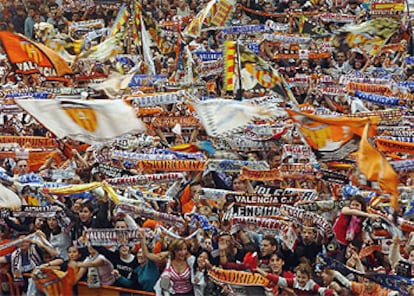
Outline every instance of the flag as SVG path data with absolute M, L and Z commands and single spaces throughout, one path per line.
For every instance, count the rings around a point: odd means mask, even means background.
M 153 41 L 156 43 L 159 50 L 162 54 L 166 54 L 173 53 L 175 49 L 175 45 L 162 36 L 162 33 L 159 28 L 157 24 L 154 20 L 147 16 L 142 15 L 143 25 L 145 22 L 145 25 Z
M 24 36 L 6 31 L 2 31 L 0 34 L 0 43 L 4 50 L 10 63 L 16 70 L 16 72 L 25 74 L 38 73 L 39 72 L 45 76 L 62 76 L 68 74 L 72 74 L 72 70 L 64 60 L 54 51 L 43 44 L 35 42 Z
M 113 26 L 111 30 L 110 37 L 114 37 L 116 34 L 120 32 L 124 25 L 127 21 L 129 17 L 129 13 L 126 4 L 123 4 L 120 8 L 118 12 L 117 16 L 114 22 Z
M 135 0 L 134 2 L 133 11 L 134 15 L 133 16 L 133 21 L 132 32 L 135 45 L 136 46 L 138 46 L 139 42 L 139 37 L 138 33 L 141 27 L 142 9 L 141 5 L 138 0 Z
M 360 24 L 350 24 L 346 25 L 339 30 L 337 37 L 337 41 L 345 43 L 351 48 L 359 48 L 369 55 L 374 56 L 378 51 L 400 27 L 400 23 L 399 20 L 390 18 L 377 18 L 364 22 Z
M 56 100 L 16 99 L 16 103 L 22 108 L 39 121 L 42 125 L 53 133 L 59 138 L 68 137 L 87 143 L 92 144 L 112 139 L 124 134 L 137 133 L 141 133 L 145 131 L 145 126 L 135 115 L 135 110 L 122 100 L 86 100 L 66 99 Z
M 254 88 L 258 85 L 267 89 L 271 89 L 276 92 L 287 101 L 294 102 L 296 106 L 296 100 L 291 92 L 288 88 L 286 83 L 283 78 L 276 69 L 272 68 L 269 63 L 265 61 L 246 47 L 242 45 L 238 45 L 238 53 L 240 62 L 242 81 L 242 88 L 246 90 Z
M 213 6 L 216 5 L 217 0 L 213 0 L 207 3 L 207 4 L 196 16 L 187 26 L 183 31 L 183 35 L 189 35 L 187 36 L 197 37 L 200 35 L 202 26 L 207 16 L 211 11 Z
M 220 0 L 217 4 L 217 8 L 216 12 L 212 15 L 211 24 L 217 26 L 223 26 L 226 22 L 228 18 L 231 13 L 232 9 L 235 5 L 234 1 L 230 0 Z
M 398 199 L 399 193 L 397 187 L 399 183 L 399 177 L 394 170 L 388 161 L 368 140 L 368 135 L 370 131 L 370 125 L 368 122 L 364 128 L 363 134 L 360 143 L 359 149 L 357 153 L 357 164 L 359 169 L 369 181 L 378 181 L 380 187 L 383 191 L 392 195 L 391 204 L 396 210 L 398 207 Z
M 90 49 L 85 52 L 81 53 L 79 56 L 80 59 L 88 59 L 95 60 L 101 63 L 105 62 L 119 53 L 123 52 L 121 45 L 121 41 L 118 35 L 109 38 L 102 42 L 96 45 L 91 47 Z
M 150 39 L 149 34 L 146 29 L 144 22 L 142 20 L 142 14 L 141 17 L 141 22 L 140 20 L 141 26 L 141 33 L 142 39 L 143 55 L 144 61 L 147 66 L 147 73 L 145 74 L 149 74 L 156 75 L 156 72 L 154 63 L 150 47 Z
M 223 86 L 226 91 L 233 91 L 233 81 L 235 66 L 236 42 L 228 40 L 224 42 L 223 54 L 224 53 L 223 57 L 224 59 L 224 84 Z
M 298 123 L 298 126 L 305 140 L 313 150 L 318 159 L 324 161 L 329 161 L 342 160 L 353 152 L 357 151 L 361 135 L 362 135 L 364 126 L 368 122 L 369 118 L 352 118 L 340 117 L 330 118 L 313 115 L 292 110 L 287 110 L 288 113 L 292 120 Z
M 103 91 L 109 98 L 114 99 L 118 96 L 122 95 L 124 90 L 128 88 L 131 81 L 135 74 L 129 74 L 123 75 L 117 72 L 112 72 L 103 82 L 97 83 L 89 83 L 89 87 L 97 91 Z
M 278 117 L 282 117 L 286 115 L 286 113 L 283 109 L 277 108 L 273 105 L 261 106 L 256 106 L 249 103 L 234 100 L 220 99 L 213 99 L 215 100 L 199 101 L 191 103 L 195 110 L 208 135 L 214 137 L 223 136 L 240 131 L 243 129 L 255 119 L 266 120 L 272 120 Z

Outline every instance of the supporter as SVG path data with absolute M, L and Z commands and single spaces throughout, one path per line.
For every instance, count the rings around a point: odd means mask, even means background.
M 160 276 L 160 284 L 161 289 L 169 291 L 176 295 L 194 295 L 192 280 L 192 271 L 195 260 L 195 256 L 189 255 L 187 246 L 185 241 L 176 239 L 177 240 L 172 241 L 169 247 L 170 256 L 170 260 L 171 260 Z
M 294 274 L 289 271 L 284 271 L 283 269 L 285 262 L 283 254 L 280 252 L 275 252 L 270 255 L 269 266 L 269 270 L 268 272 L 264 270 L 260 268 L 256 268 L 254 271 L 260 274 L 265 277 L 266 277 L 268 273 L 290 279 L 294 278 Z M 273 282 L 271 282 L 271 286 L 267 287 L 265 287 L 265 294 L 266 296 L 271 295 L 279 295 L 282 293 L 282 289 L 280 289 L 276 284 L 275 286 Z
M 314 226 L 310 226 L 304 225 L 301 230 L 300 237 L 299 241 L 297 243 L 295 248 L 294 253 L 296 260 L 301 261 L 302 258 L 306 258 L 312 265 L 315 263 L 317 255 L 322 251 L 322 245 L 317 240 L 317 234 Z M 298 264 L 294 264 L 295 267 Z
M 97 251 L 92 245 L 88 244 L 88 248 L 89 256 L 82 262 L 75 262 L 74 266 L 77 268 L 80 268 L 77 274 L 77 280 L 79 281 L 85 275 L 87 275 L 87 280 L 88 286 L 93 287 L 99 287 L 102 285 L 113 285 L 116 279 L 113 274 L 114 267 L 112 263 L 104 256 Z
M 266 277 L 278 286 L 282 288 L 289 288 L 293 290 L 296 295 L 308 295 L 311 293 L 318 295 L 334 295 L 334 290 L 326 288 L 321 287 L 312 280 L 312 269 L 308 264 L 304 263 L 300 263 L 295 269 L 295 278 L 285 278 L 281 276 L 268 273 L 267 272 Z
M 15 283 L 21 287 L 22 291 L 26 291 L 28 287 L 28 279 L 23 277 L 23 273 L 27 272 L 31 272 L 35 267 L 39 266 L 43 263 L 42 252 L 42 248 L 52 256 L 57 255 L 57 252 L 52 248 L 44 244 L 41 240 L 33 239 L 26 239 L 25 235 L 18 236 L 22 241 L 12 253 L 5 256 L 0 257 L 0 263 L 6 263 L 11 265 L 12 276 Z M 43 237 L 43 235 L 36 231 L 36 233 Z
M 26 16 L 25 7 L 21 5 L 16 7 L 16 14 L 12 16 L 11 21 L 12 26 L 14 31 L 21 34 L 24 34 L 25 32 L 24 27 L 25 29 L 25 22 Z
M 35 21 L 34 19 L 35 13 L 35 9 L 33 8 L 29 8 L 28 11 L 27 16 L 25 20 L 24 27 L 24 32 L 25 36 L 31 39 L 34 37 L 34 31 L 33 33 Z
M 357 238 L 360 240 L 364 239 L 362 227 L 363 218 L 376 218 L 376 215 L 370 214 L 366 212 L 366 202 L 362 196 L 357 195 L 353 197 L 352 196 L 350 206 L 342 208 L 341 212 L 335 223 L 333 227 L 335 233 L 336 239 L 340 245 L 341 249 L 345 251 L 345 247 L 349 244 L 349 242 Z
M 356 295 L 374 295 L 385 296 L 398 295 L 398 293 L 394 291 L 391 291 L 386 289 L 366 278 L 363 279 L 363 283 L 353 282 L 355 281 L 350 281 L 340 273 L 336 271 L 333 271 L 333 275 L 335 279 L 336 279 L 344 286 L 349 289 Z
M 29 173 L 30 171 L 29 165 L 27 160 L 25 159 L 20 159 L 16 161 L 16 172 L 17 176 L 21 176 Z
M 63 260 L 67 260 L 68 258 L 67 250 L 70 245 L 71 245 L 70 236 L 62 230 L 63 229 L 59 226 L 58 221 L 55 217 L 49 217 L 51 218 L 47 218 L 47 224 L 49 228 L 50 232 L 50 234 L 48 238 L 48 240 L 58 253 L 58 254 Z

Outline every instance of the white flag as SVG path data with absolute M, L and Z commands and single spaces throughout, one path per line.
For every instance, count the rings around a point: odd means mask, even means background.
M 227 135 L 231 133 L 239 132 L 254 120 L 272 120 L 278 117 L 283 117 L 287 114 L 285 110 L 271 105 L 258 106 L 248 103 L 239 101 L 223 99 L 211 99 L 213 100 L 199 101 L 192 103 L 200 120 L 209 136 L 213 136 L 215 137 Z
M 146 129 L 142 121 L 137 118 L 132 107 L 121 100 L 89 100 L 63 99 L 47 100 L 25 99 L 16 99 L 16 103 L 36 119 L 59 138 L 68 137 L 87 143 L 92 144 L 109 140 L 125 134 L 143 133 Z

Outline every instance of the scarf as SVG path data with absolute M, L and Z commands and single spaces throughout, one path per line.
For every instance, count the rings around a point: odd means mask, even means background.
M 11 258 L 11 269 L 14 281 L 23 281 L 23 272 L 27 272 L 26 271 L 22 270 L 22 255 L 23 255 L 20 248 L 18 248 L 12 253 Z M 28 257 L 31 265 L 33 269 L 37 266 L 39 266 L 42 260 L 39 253 L 37 252 L 36 247 L 35 245 L 31 244 L 28 250 Z
M 362 219 L 360 217 L 352 215 L 346 232 L 346 239 L 349 241 L 351 241 L 360 233 L 361 229 L 361 223 Z

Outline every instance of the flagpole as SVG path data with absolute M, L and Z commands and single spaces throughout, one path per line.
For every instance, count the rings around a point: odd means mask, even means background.
M 239 37 L 238 35 L 236 42 L 237 61 L 238 77 L 238 89 L 236 93 L 236 100 L 242 101 L 242 87 L 241 70 L 240 52 L 239 47 Z

